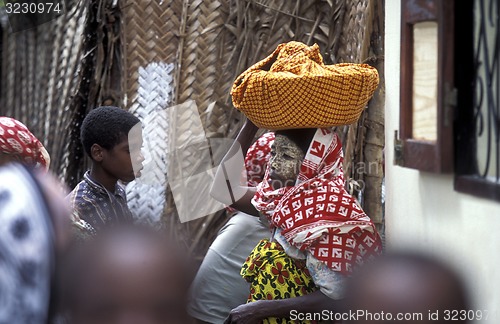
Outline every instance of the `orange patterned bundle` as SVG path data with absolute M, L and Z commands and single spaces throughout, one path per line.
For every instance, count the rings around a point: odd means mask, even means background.
M 379 83 L 379 77 L 376 69 L 366 64 L 358 64 L 344 63 L 332 65 L 324 65 L 317 43 L 310 47 L 302 43 L 293 41 L 285 44 L 280 44 L 272 54 L 263 60 L 253 65 L 239 76 L 234 83 L 231 92 L 233 105 L 240 110 L 254 123 L 261 128 L 274 130 L 294 128 L 320 128 L 351 124 L 358 120 L 363 110 L 373 94 Z

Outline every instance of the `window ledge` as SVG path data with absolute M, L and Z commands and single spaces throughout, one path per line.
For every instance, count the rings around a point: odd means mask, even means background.
M 488 179 L 473 175 L 455 175 L 454 187 L 457 192 L 459 192 L 472 195 L 477 197 L 484 198 L 500 202 L 500 183 L 488 180 Z

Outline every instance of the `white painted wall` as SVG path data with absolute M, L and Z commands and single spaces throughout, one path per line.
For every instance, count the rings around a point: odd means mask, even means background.
M 454 192 L 452 175 L 437 175 L 399 167 L 392 164 L 394 154 L 393 145 L 394 131 L 399 128 L 400 52 L 400 0 L 386 0 L 385 56 L 386 98 L 386 194 L 386 237 L 388 250 L 404 247 L 418 248 L 441 257 L 455 265 L 467 279 L 474 299 L 476 309 L 484 309 L 489 311 L 489 323 L 500 323 L 500 203 Z

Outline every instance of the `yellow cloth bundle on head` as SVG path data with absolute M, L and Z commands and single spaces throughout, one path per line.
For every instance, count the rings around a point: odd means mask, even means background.
M 261 128 L 273 130 L 296 128 L 320 128 L 351 124 L 358 120 L 364 108 L 378 86 L 379 78 L 377 70 L 366 64 L 343 63 L 325 66 L 318 45 L 308 46 L 299 42 L 292 41 L 288 43 L 280 44 L 270 56 L 252 66 L 240 75 L 235 81 L 231 90 L 233 105 L 238 109 L 242 111 L 251 121 Z

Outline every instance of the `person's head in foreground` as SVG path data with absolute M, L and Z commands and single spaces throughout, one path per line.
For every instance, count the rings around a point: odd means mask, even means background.
M 457 311 L 455 323 L 467 323 L 467 319 L 460 315 L 460 311 L 470 310 L 468 296 L 463 282 L 456 272 L 447 265 L 436 259 L 417 252 L 399 252 L 381 256 L 373 262 L 367 264 L 351 278 L 346 288 L 346 312 L 351 311 L 360 314 L 353 323 L 442 323 L 446 323 L 454 317 L 453 311 Z M 398 320 L 396 316 L 406 316 Z
M 190 277 L 190 270 L 186 258 L 179 250 L 164 234 L 145 227 L 127 225 L 104 230 L 93 239 L 75 248 L 75 252 L 71 255 L 64 272 L 63 279 L 64 283 L 63 294 L 65 305 L 63 305 L 64 313 L 71 324 L 116 324 L 177 323 L 182 324 L 187 323 L 186 300 Z
M 38 174 L 16 162 L 0 167 L 0 323 L 20 323 L 41 324 L 48 323 L 48 319 L 53 314 L 52 310 L 55 305 L 55 272 L 60 254 L 64 252 L 70 235 L 68 217 L 69 212 L 65 204 L 62 193 L 58 190 L 59 185 L 54 178 L 47 174 Z
M 31 168 L 39 169 L 45 172 L 48 170 L 50 163 L 50 156 L 42 144 L 28 129 L 24 124 L 13 118 L 0 116 L 0 165 L 6 164 L 10 162 L 19 162 Z
M 121 180 L 127 182 L 134 180 L 140 173 L 144 159 L 140 151 L 142 144 L 142 134 L 140 130 L 140 123 L 139 119 L 130 113 L 117 107 L 105 106 L 90 111 L 83 121 L 81 129 L 81 140 L 85 151 L 92 160 L 92 175 L 99 181 L 112 183 Z

